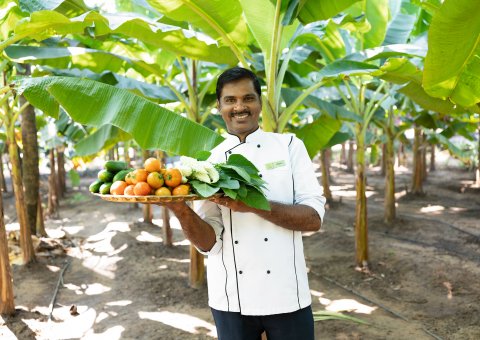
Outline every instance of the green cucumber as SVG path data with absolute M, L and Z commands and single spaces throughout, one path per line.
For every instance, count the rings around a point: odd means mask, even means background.
M 127 170 L 122 170 L 117 173 L 113 178 L 112 182 L 120 181 L 124 181 L 126 176 L 128 173 L 133 171 L 135 169 L 125 169 Z
M 99 180 L 103 181 L 104 182 L 111 182 L 115 174 L 114 173 L 104 169 L 99 171 L 97 176 Z
M 126 163 L 127 162 L 110 160 L 106 162 L 105 161 L 104 168 L 107 170 L 113 173 L 116 173 L 122 170 L 126 170 L 128 168 L 128 164 Z
M 92 193 L 98 193 L 100 188 L 100 186 L 104 183 L 100 180 L 96 180 L 96 181 L 92 183 L 89 187 L 89 191 Z
M 112 182 L 107 182 L 109 183 L 104 183 L 100 186 L 99 191 L 99 193 L 103 195 L 110 194 L 110 188 L 112 184 Z

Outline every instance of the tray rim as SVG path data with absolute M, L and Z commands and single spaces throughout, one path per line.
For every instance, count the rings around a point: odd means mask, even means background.
M 107 194 L 91 193 L 95 196 L 99 197 L 105 201 L 123 203 L 157 203 L 168 202 L 183 201 L 204 200 L 211 199 L 209 198 L 223 196 L 223 193 L 217 193 L 211 196 L 207 197 L 202 197 L 198 195 L 194 194 L 185 195 L 167 196 L 157 196 L 153 195 L 137 196 L 131 196 L 117 195 Z

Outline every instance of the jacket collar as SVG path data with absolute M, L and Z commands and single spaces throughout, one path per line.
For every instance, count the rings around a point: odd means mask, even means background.
M 259 126 L 256 130 L 247 135 L 245 139 L 245 143 L 252 143 L 259 142 L 262 138 L 262 134 L 263 136 L 264 132 Z M 243 142 L 241 142 L 239 137 L 233 134 L 227 133 L 225 137 L 229 144 L 240 144 Z

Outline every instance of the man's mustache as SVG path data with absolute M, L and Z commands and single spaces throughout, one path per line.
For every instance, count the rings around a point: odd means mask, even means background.
M 248 110 L 243 110 L 241 111 L 234 111 L 230 113 L 231 118 L 232 117 L 236 115 L 247 114 L 251 115 L 250 114 L 252 113 Z

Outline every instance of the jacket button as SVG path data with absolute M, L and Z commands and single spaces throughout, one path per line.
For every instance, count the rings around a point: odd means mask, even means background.
M 267 270 L 267 274 L 270 274 L 270 270 Z
M 242 274 L 244 272 L 240 270 L 239 273 L 240 274 Z
M 232 154 L 232 151 L 228 151 L 228 154 Z
M 257 144 L 257 148 L 260 148 L 260 144 Z
M 260 175 L 258 176 L 262 178 L 264 176 L 262 174 L 258 174 Z
M 268 238 L 264 238 L 264 241 L 267 242 L 268 240 Z
M 238 241 L 233 242 L 236 244 L 238 244 Z

